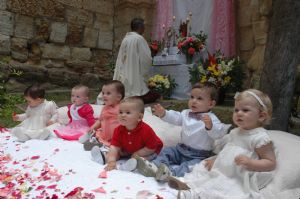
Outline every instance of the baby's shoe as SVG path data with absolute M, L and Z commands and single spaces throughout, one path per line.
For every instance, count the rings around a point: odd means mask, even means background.
M 105 156 L 103 152 L 101 151 L 100 147 L 96 146 L 94 146 L 91 151 L 92 160 L 100 164 L 104 165 L 105 163 Z
M 90 139 L 83 143 L 83 146 L 85 151 L 89 151 L 95 146 L 102 147 L 103 144 L 98 141 L 96 137 L 91 137 Z
M 161 163 L 159 166 L 157 171 L 156 174 L 155 178 L 157 181 L 166 182 L 168 181 L 168 179 L 172 174 L 169 168 L 165 164 Z
M 186 183 L 185 184 L 182 178 L 183 177 L 178 177 L 170 176 L 168 178 L 168 185 L 172 188 L 176 189 L 177 190 L 188 190 L 190 189 Z
M 90 133 L 87 133 L 83 134 L 83 135 L 79 137 L 78 141 L 83 144 L 88 141 L 89 141 L 89 140 L 91 136 L 91 134 Z
M 139 173 L 147 177 L 155 177 L 156 175 L 157 169 L 158 169 L 156 165 L 153 163 L 137 155 L 134 155 L 133 158 L 137 160 L 137 169 Z
M 200 199 L 200 198 L 197 193 L 190 189 L 191 190 L 182 190 L 178 192 L 177 199 Z
M 119 170 L 128 171 L 132 171 L 136 169 L 137 167 L 137 160 L 134 158 L 130 158 L 130 159 L 126 161 L 126 162 L 121 165 L 120 164 Z

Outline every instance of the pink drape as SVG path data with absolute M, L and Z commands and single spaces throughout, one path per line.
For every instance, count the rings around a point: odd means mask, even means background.
M 153 28 L 152 35 L 152 39 L 155 40 L 162 40 L 162 39 L 164 36 L 164 31 L 162 27 L 165 25 L 166 30 L 170 27 L 172 26 L 173 8 L 173 0 L 156 0 L 156 6 L 155 22 Z
M 234 0 L 214 0 L 214 4 L 213 8 L 212 19 L 211 32 L 209 36 L 208 34 L 208 39 L 210 40 L 210 44 L 209 48 L 211 52 L 215 52 L 215 51 L 220 49 L 224 54 L 227 57 L 233 56 L 236 54 L 235 39 L 235 27 L 234 4 Z

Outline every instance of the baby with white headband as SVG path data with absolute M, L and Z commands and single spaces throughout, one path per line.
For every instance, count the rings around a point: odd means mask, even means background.
M 259 190 L 268 184 L 271 180 L 273 176 L 273 171 L 276 166 L 276 156 L 272 141 L 268 134 L 267 130 L 262 127 L 270 122 L 272 111 L 272 104 L 270 98 L 261 91 L 253 89 L 249 89 L 235 95 L 235 103 L 233 116 L 233 120 L 237 128 L 230 131 L 230 133 L 223 137 L 218 147 L 222 149 L 218 154 L 212 158 L 205 160 L 204 163 L 196 165 L 191 173 L 187 173 L 183 179 L 173 178 L 169 180 L 169 185 L 174 188 L 179 189 L 178 198 L 187 198 L 191 199 L 196 198 L 220 198 L 216 196 L 225 196 L 221 198 L 233 198 L 237 196 L 240 198 L 247 198 L 251 195 L 254 198 L 260 198 Z

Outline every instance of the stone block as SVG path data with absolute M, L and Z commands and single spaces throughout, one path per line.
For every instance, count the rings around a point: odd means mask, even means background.
M 0 34 L 0 54 L 3 55 L 9 55 L 11 50 L 11 45 L 10 36 Z
M 64 19 L 64 15 L 65 7 L 60 3 L 56 0 L 40 0 L 38 1 L 39 9 L 39 13 L 38 11 L 39 16 L 44 16 L 49 17 L 56 20 L 62 20 Z
M 86 61 L 76 60 L 68 60 L 66 63 L 67 66 L 73 70 L 71 71 L 74 71 L 81 74 L 91 72 L 89 73 L 93 73 L 93 68 L 94 70 L 95 63 Z
M 113 42 L 113 36 L 112 32 L 100 32 L 99 35 L 98 43 L 97 47 L 100 49 L 112 50 Z
M 99 31 L 95 29 L 89 28 L 85 28 L 84 32 L 83 45 L 87 47 L 94 48 L 97 46 L 97 41 L 99 33 Z
M 23 38 L 30 39 L 33 37 L 33 32 L 34 22 L 32 17 L 30 17 L 22 15 L 16 15 L 15 20 L 15 31 L 14 36 L 17 37 Z
M 83 0 L 55 0 L 58 2 L 64 5 L 70 6 L 76 8 L 82 9 L 83 7 L 82 3 L 83 4 L 84 3 Z
M 6 10 L 7 6 L 6 5 L 6 0 L 0 0 L 0 10 Z
M 45 58 L 59 59 L 64 60 L 70 59 L 70 48 L 67 46 L 60 46 L 52 44 L 45 44 L 43 51 L 42 57 Z
M 15 13 L 16 13 L 29 16 L 38 16 L 39 12 L 39 0 L 9 0 L 7 5 L 9 10 Z
M 53 22 L 51 26 L 50 41 L 56 43 L 64 43 L 66 41 L 66 37 L 68 33 L 67 30 L 67 24 L 65 23 L 57 22 Z
M 94 12 L 99 13 L 110 15 L 112 15 L 112 14 L 114 10 L 113 6 L 113 1 L 101 0 L 96 0 L 98 1 L 92 0 L 85 0 L 83 4 L 83 9 Z
M 11 45 L 12 55 L 13 59 L 17 60 L 21 62 L 26 62 L 28 58 L 28 50 L 27 41 L 26 39 L 18 38 L 12 38 L 11 41 Z
M 99 14 L 94 15 L 96 16 L 94 23 L 94 28 L 102 31 L 112 31 L 113 27 L 113 17 L 111 15 Z
M 68 30 L 67 43 L 71 44 L 75 44 L 76 45 L 80 44 L 82 40 L 83 30 L 83 26 L 74 24 L 68 24 Z
M 47 68 L 64 68 L 64 61 L 57 60 L 45 59 L 41 61 L 41 64 L 45 66 Z
M 248 69 L 251 71 L 260 72 L 263 66 L 263 63 L 265 51 L 265 46 L 261 45 L 262 46 L 256 46 L 256 48 L 254 50 L 252 55 L 247 64 Z
M 93 23 L 93 13 L 89 12 L 85 10 L 75 10 L 67 9 L 66 12 L 66 18 L 69 24 L 70 23 L 78 25 L 82 25 L 88 27 L 92 27 Z
M 21 52 L 13 51 L 12 50 L 11 55 L 13 59 L 18 61 L 22 63 L 26 62 L 28 58 L 28 51 L 26 54 Z
M 80 83 L 87 86 L 91 88 L 99 88 L 98 84 L 99 85 L 100 85 L 101 81 L 98 75 L 97 74 L 89 73 L 85 73 L 85 75 L 84 73 L 80 79 L 81 81 Z
M 254 37 L 251 25 L 250 27 L 244 27 L 240 28 L 240 42 L 239 46 L 240 50 L 245 50 L 243 51 L 252 50 L 254 47 Z
M 92 55 L 90 48 L 85 48 L 73 47 L 75 48 L 71 48 L 71 59 L 74 60 L 89 61 L 91 59 Z
M 269 26 L 269 24 L 266 18 L 265 20 L 257 21 L 253 22 L 253 27 L 254 39 L 256 44 L 266 44 L 267 39 L 267 35 Z
M 272 9 L 272 0 L 262 0 L 262 4 L 261 4 L 260 8 L 259 12 L 260 10 L 261 15 L 266 16 L 270 14 Z
M 250 26 L 252 23 L 251 19 L 252 15 L 252 10 L 248 7 L 242 7 L 238 10 L 237 11 L 237 18 L 236 16 L 237 22 L 239 27 L 243 27 Z
M 0 11 L 0 34 L 9 35 L 13 35 L 13 30 L 14 18 L 12 13 L 10 12 L 4 11 Z
M 35 29 L 35 33 L 34 40 L 41 42 L 47 42 L 49 40 L 50 34 L 50 21 L 46 19 L 38 18 L 39 19 L 35 19 L 34 24 Z

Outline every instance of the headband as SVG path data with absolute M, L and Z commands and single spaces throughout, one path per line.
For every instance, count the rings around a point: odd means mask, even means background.
M 264 104 L 260 97 L 253 92 L 251 91 L 244 91 L 254 97 L 263 108 L 267 109 L 266 105 Z M 236 98 L 236 97 L 241 93 L 237 92 L 234 97 L 235 100 Z

